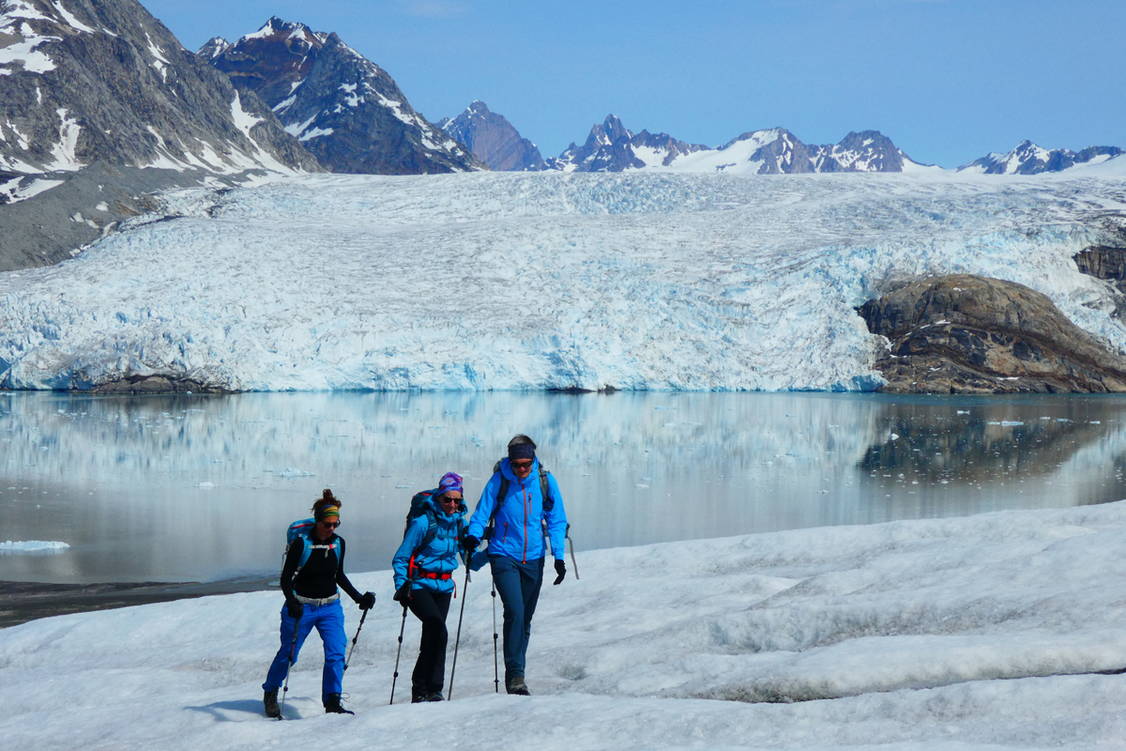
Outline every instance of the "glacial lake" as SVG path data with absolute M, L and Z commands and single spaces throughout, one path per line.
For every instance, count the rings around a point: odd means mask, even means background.
M 277 574 L 287 523 L 302 516 L 327 486 L 344 500 L 341 534 L 347 539 L 349 572 L 386 569 L 401 537 L 409 497 L 451 469 L 465 475 L 471 509 L 510 435 L 525 431 L 540 444 L 539 455 L 561 482 L 581 572 L 582 550 L 826 525 L 860 524 L 1001 510 L 1094 504 L 1126 498 L 1126 398 L 1111 396 L 934 397 L 811 393 L 626 393 L 577 395 L 533 393 L 284 393 L 217 396 L 106 397 L 0 392 L 0 541 L 61 541 L 71 546 L 58 553 L 27 553 L 19 545 L 0 548 L 0 580 L 66 583 L 214 580 Z

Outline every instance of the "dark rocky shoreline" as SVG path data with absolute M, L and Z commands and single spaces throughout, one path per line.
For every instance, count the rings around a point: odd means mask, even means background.
M 162 583 L 158 582 L 77 584 L 50 584 L 35 582 L 0 581 L 0 628 L 13 626 L 44 617 L 215 595 L 273 589 L 277 577 L 232 579 L 213 582 Z

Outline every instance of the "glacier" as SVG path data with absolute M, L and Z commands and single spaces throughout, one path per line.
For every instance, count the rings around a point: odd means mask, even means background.
M 463 616 L 456 672 L 445 686 L 452 701 L 409 705 L 409 668 L 417 653 L 418 620 L 408 618 L 401 665 L 395 656 L 402 611 L 391 599 L 391 571 L 349 572 L 356 586 L 379 595 L 360 632 L 356 606 L 345 603 L 346 634 L 356 637 L 344 685 L 354 717 L 327 716 L 320 707 L 321 644 L 312 636 L 290 674 L 286 711 L 299 722 L 269 722 L 261 715 L 261 681 L 278 641 L 278 590 L 225 595 L 39 619 L 0 630 L 0 731 L 9 749 L 258 749 L 322 744 L 329 734 L 338 750 L 370 749 L 375 738 L 386 748 L 481 748 L 497 737 L 510 747 L 562 751 L 722 749 L 924 749 L 936 751 L 1123 748 L 1126 696 L 1122 689 L 1126 639 L 1122 626 L 1126 593 L 1126 501 L 1064 510 L 1011 511 L 967 517 L 813 529 L 583 552 L 579 559 L 582 575 L 542 589 L 528 653 L 530 698 L 495 694 L 488 568 L 458 589 Z M 344 535 L 353 544 L 372 539 L 355 528 Z M 388 705 L 394 669 L 400 673 L 394 704 Z M 452 635 L 459 616 L 451 612 L 446 624 Z
M 86 389 L 127 377 L 160 374 L 229 390 L 790 390 L 872 390 L 883 382 L 871 366 L 885 340 L 869 333 L 854 308 L 901 280 L 923 275 L 967 272 L 1016 281 L 1044 293 L 1075 323 L 1119 350 L 1126 344 L 1126 327 L 1108 314 L 1115 306 L 1109 284 L 1079 273 L 1071 256 L 1089 245 L 1110 242 L 1126 215 L 1126 184 L 1119 173 L 1089 169 L 1081 173 L 1024 177 L 953 174 L 827 174 L 772 176 L 643 172 L 607 174 L 489 173 L 419 176 L 289 175 L 239 189 L 196 188 L 164 194 L 164 212 L 135 219 L 59 266 L 0 274 L 0 387 L 12 389 Z

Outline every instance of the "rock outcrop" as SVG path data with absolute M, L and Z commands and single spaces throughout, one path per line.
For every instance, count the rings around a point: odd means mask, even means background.
M 1111 351 L 1094 337 L 1071 323 L 1045 295 L 1014 282 L 968 275 L 953 275 L 917 281 L 858 308 L 870 331 L 889 339 L 887 353 L 874 364 L 888 382 L 881 390 L 896 393 L 1098 393 L 1126 391 L 1126 357 Z

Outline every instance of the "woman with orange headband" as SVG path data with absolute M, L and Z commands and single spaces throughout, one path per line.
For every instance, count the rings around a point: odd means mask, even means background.
M 372 592 L 358 593 L 344 572 L 345 540 L 335 533 L 340 523 L 340 502 L 327 488 L 313 506 L 315 524 L 297 535 L 288 546 L 280 582 L 286 602 L 281 612 L 280 645 L 263 684 L 265 713 L 272 717 L 280 717 L 277 694 L 309 633 L 315 627 L 322 638 L 325 658 L 322 679 L 322 702 L 327 713 L 353 713 L 340 705 L 347 640 L 344 629 L 344 616 L 339 600 L 338 584 L 363 611 L 372 608 L 376 598 Z

